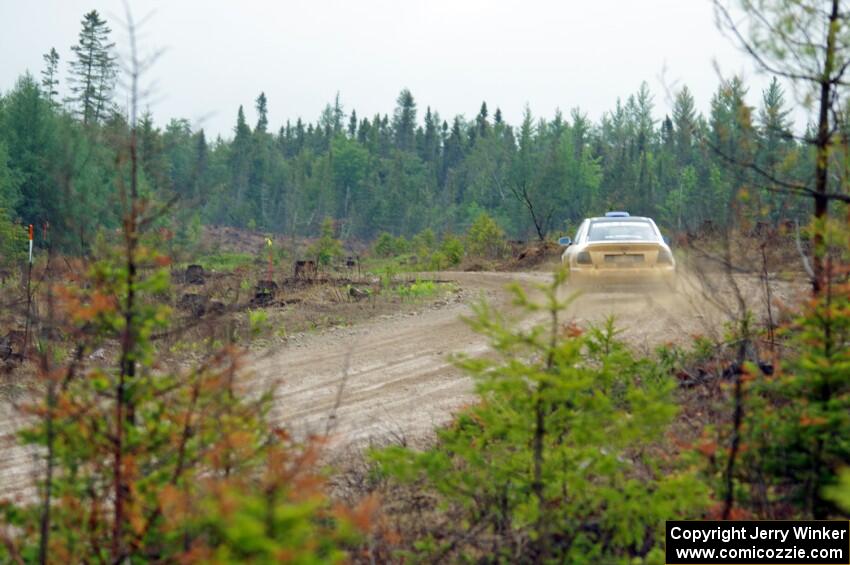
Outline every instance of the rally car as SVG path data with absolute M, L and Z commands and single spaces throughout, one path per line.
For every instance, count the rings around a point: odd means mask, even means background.
M 577 230 L 574 241 L 568 237 L 561 238 L 558 242 L 566 247 L 562 255 L 562 262 L 569 267 L 571 284 L 588 288 L 610 287 L 665 286 L 676 288 L 676 262 L 670 247 L 653 220 L 647 217 L 630 216 L 627 212 L 609 212 L 603 217 L 586 218 Z

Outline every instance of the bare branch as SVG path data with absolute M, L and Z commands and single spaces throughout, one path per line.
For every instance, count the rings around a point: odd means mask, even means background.
M 820 81 L 821 77 L 814 75 L 783 70 L 769 63 L 741 33 L 728 10 L 722 4 L 719 0 L 714 0 L 714 5 L 719 16 L 718 23 L 731 31 L 735 39 L 743 50 L 747 52 L 758 64 L 762 69 L 775 75 L 794 80 L 802 80 L 815 83 Z

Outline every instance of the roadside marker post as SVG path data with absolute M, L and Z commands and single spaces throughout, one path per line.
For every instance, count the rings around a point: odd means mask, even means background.
M 273 242 L 271 238 L 267 236 L 266 243 L 269 253 L 268 278 L 269 281 L 273 280 Z

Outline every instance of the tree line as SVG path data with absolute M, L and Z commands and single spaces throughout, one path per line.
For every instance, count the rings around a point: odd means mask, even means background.
M 701 114 L 687 85 L 673 93 L 672 114 L 659 117 L 647 83 L 595 122 L 578 108 L 543 119 L 526 107 L 521 124 L 511 125 L 483 101 L 476 117 L 444 119 L 428 105 L 423 112 L 409 89 L 401 90 L 392 113 L 363 118 L 345 109 L 338 94 L 315 122 L 289 121 L 274 131 L 268 120 L 269 102 L 263 92 L 255 99 L 256 123 L 249 123 L 242 105 L 238 109 L 232 138 L 211 139 L 185 119 L 172 119 L 162 127 L 148 111 L 139 120 L 140 192 L 146 198 L 175 205 L 174 228 L 181 235 L 200 224 L 228 225 L 296 235 L 316 235 L 325 217 L 334 218 L 341 237 L 372 239 L 380 232 L 409 236 L 426 228 L 457 233 L 467 228 L 481 212 L 488 212 L 513 238 L 541 238 L 574 227 L 584 216 L 618 208 L 652 216 L 672 230 L 683 231 L 732 222 L 741 206 L 762 220 L 776 222 L 803 217 L 807 205 L 780 191 L 751 190 L 754 179 L 728 163 L 742 159 L 785 179 L 803 176 L 811 168 L 812 152 L 793 136 L 787 95 L 776 79 L 762 92 L 757 106 L 748 105 L 749 88 L 739 77 L 722 80 L 712 98 L 708 115 Z M 115 157 L 112 140 L 128 131 L 128 118 L 113 98 L 119 71 L 107 22 L 94 10 L 84 16 L 65 81 L 68 96 L 60 101 L 60 60 L 55 48 L 45 55 L 41 80 L 26 72 L 0 99 L 0 205 L 7 220 L 53 226 L 65 249 L 86 252 L 100 228 L 117 228 L 119 217 L 113 172 Z

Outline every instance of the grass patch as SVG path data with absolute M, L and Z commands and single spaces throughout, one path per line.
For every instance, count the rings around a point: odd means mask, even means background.
M 427 256 L 423 259 L 412 253 L 408 253 L 390 257 L 370 257 L 363 260 L 361 265 L 364 272 L 372 275 L 383 276 L 388 272 L 399 273 L 432 272 L 455 268 L 456 264 L 450 263 L 447 257 L 438 251 Z
M 412 254 L 404 254 L 390 257 L 370 257 L 362 259 L 361 268 L 366 273 L 380 276 L 389 271 L 394 273 L 403 272 L 409 272 L 418 270 L 416 265 L 415 256 Z
M 422 280 L 418 279 L 410 284 L 403 284 L 395 288 L 394 291 L 402 300 L 409 301 L 417 301 L 433 297 L 452 290 L 453 285 L 450 283 L 437 283 L 431 280 Z
M 200 264 L 205 270 L 222 271 L 234 271 L 239 267 L 253 264 L 255 257 L 249 253 L 227 252 L 219 252 L 201 256 L 191 262 L 193 264 Z M 181 266 L 185 268 L 190 263 L 185 263 L 187 264 Z

